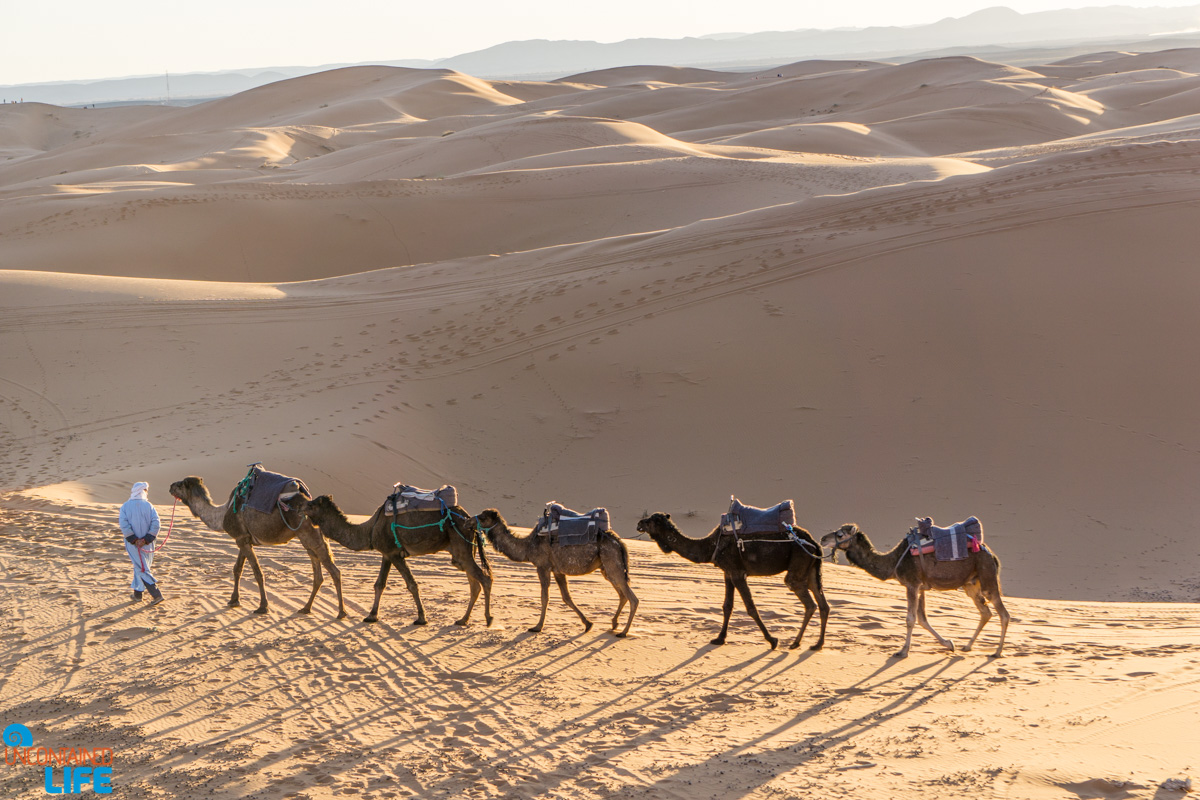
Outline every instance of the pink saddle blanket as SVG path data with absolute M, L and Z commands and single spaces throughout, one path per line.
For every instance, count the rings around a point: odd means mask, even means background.
M 912 556 L 934 554 L 936 545 L 933 540 L 927 539 L 922 539 L 919 546 L 911 546 L 909 551 Z M 968 536 L 968 550 L 972 553 L 976 553 L 980 551 L 981 547 L 979 540 L 973 536 Z

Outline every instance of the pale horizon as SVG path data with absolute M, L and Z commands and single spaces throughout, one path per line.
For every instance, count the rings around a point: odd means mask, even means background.
M 99 80 L 143 76 L 381 61 L 442 59 L 512 41 L 540 39 L 610 42 L 642 38 L 674 39 L 728 33 L 923 25 L 1001 5 L 1022 13 L 1084 7 L 1184 7 L 1197 4 L 1192 0 L 1130 0 L 1120 3 L 1080 3 L 1028 0 L 1004 3 L 956 0 L 927 0 L 902 7 L 876 0 L 806 6 L 776 0 L 734 8 L 723 4 L 666 2 L 649 7 L 624 0 L 609 4 L 606 16 L 585 15 L 586 8 L 570 12 L 544 0 L 524 4 L 521 13 L 472 0 L 455 5 L 453 15 L 441 10 L 404 9 L 376 0 L 347 0 L 339 5 L 338 14 L 304 17 L 278 0 L 263 0 L 250 6 L 223 0 L 203 4 L 160 5 L 140 0 L 124 4 L 119 15 L 108 6 L 69 0 L 52 8 L 41 4 L 9 9 L 0 42 L 0 85 Z

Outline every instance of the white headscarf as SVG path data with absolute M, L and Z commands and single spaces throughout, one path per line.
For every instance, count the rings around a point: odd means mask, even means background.
M 148 500 L 147 494 L 149 486 L 147 482 L 139 481 L 132 486 L 130 500 L 135 499 Z

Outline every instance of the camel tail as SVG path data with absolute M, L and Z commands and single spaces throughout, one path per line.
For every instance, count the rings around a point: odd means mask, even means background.
M 821 549 L 819 545 L 816 545 L 818 555 L 815 558 L 815 568 L 813 572 L 813 579 L 814 587 L 819 597 L 823 592 L 823 568 L 824 559 L 821 554 Z M 811 542 L 811 537 L 808 538 Z
M 994 564 L 994 572 L 997 589 L 999 592 L 1001 589 L 1001 564 L 1000 560 L 991 549 L 984 545 L 983 548 L 989 556 Z
M 612 537 L 618 543 L 621 556 L 622 566 L 626 583 L 628 584 L 629 578 L 629 560 L 628 549 L 625 543 L 621 538 L 610 531 L 605 531 L 604 534 Z
M 800 530 L 796 530 L 797 535 L 804 541 L 811 545 L 811 550 L 804 548 L 815 560 L 815 569 L 812 574 L 812 578 L 813 588 L 819 593 L 823 592 L 822 566 L 824 561 L 822 548 L 806 531 Z
M 488 577 L 492 577 L 492 573 L 486 552 L 483 534 L 476 527 L 475 532 L 475 541 L 478 551 L 481 564 L 481 568 Z

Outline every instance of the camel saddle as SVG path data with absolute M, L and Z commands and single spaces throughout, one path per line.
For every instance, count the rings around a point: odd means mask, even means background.
M 575 512 L 556 502 L 549 502 L 532 530 L 534 534 L 548 537 L 552 546 L 567 546 L 594 543 L 600 533 L 609 529 L 609 516 L 606 508 L 598 507 L 584 513 Z
M 310 500 L 312 496 L 308 488 L 300 479 L 265 470 L 259 463 L 251 465 L 249 472 L 235 491 L 241 490 L 244 484 L 248 483 L 249 489 L 244 501 L 244 505 L 264 513 L 273 513 L 281 500 L 299 494 Z
M 751 533 L 788 533 L 796 524 L 794 506 L 794 501 L 790 499 L 769 508 L 759 508 L 742 504 L 735 497 L 731 496 L 729 511 L 721 517 L 721 532 L 738 534 Z
M 936 561 L 954 561 L 967 559 L 970 554 L 979 552 L 983 541 L 983 531 L 981 522 L 974 516 L 945 528 L 936 526 L 930 517 L 917 519 L 918 525 L 910 530 L 908 537 L 911 555 L 915 556 L 933 554 Z
M 454 486 L 444 485 L 436 490 L 426 490 L 396 482 L 393 487 L 393 491 L 388 497 L 385 503 L 385 513 L 394 515 L 402 512 L 416 510 L 429 510 L 446 512 L 450 508 L 458 505 L 457 491 Z

